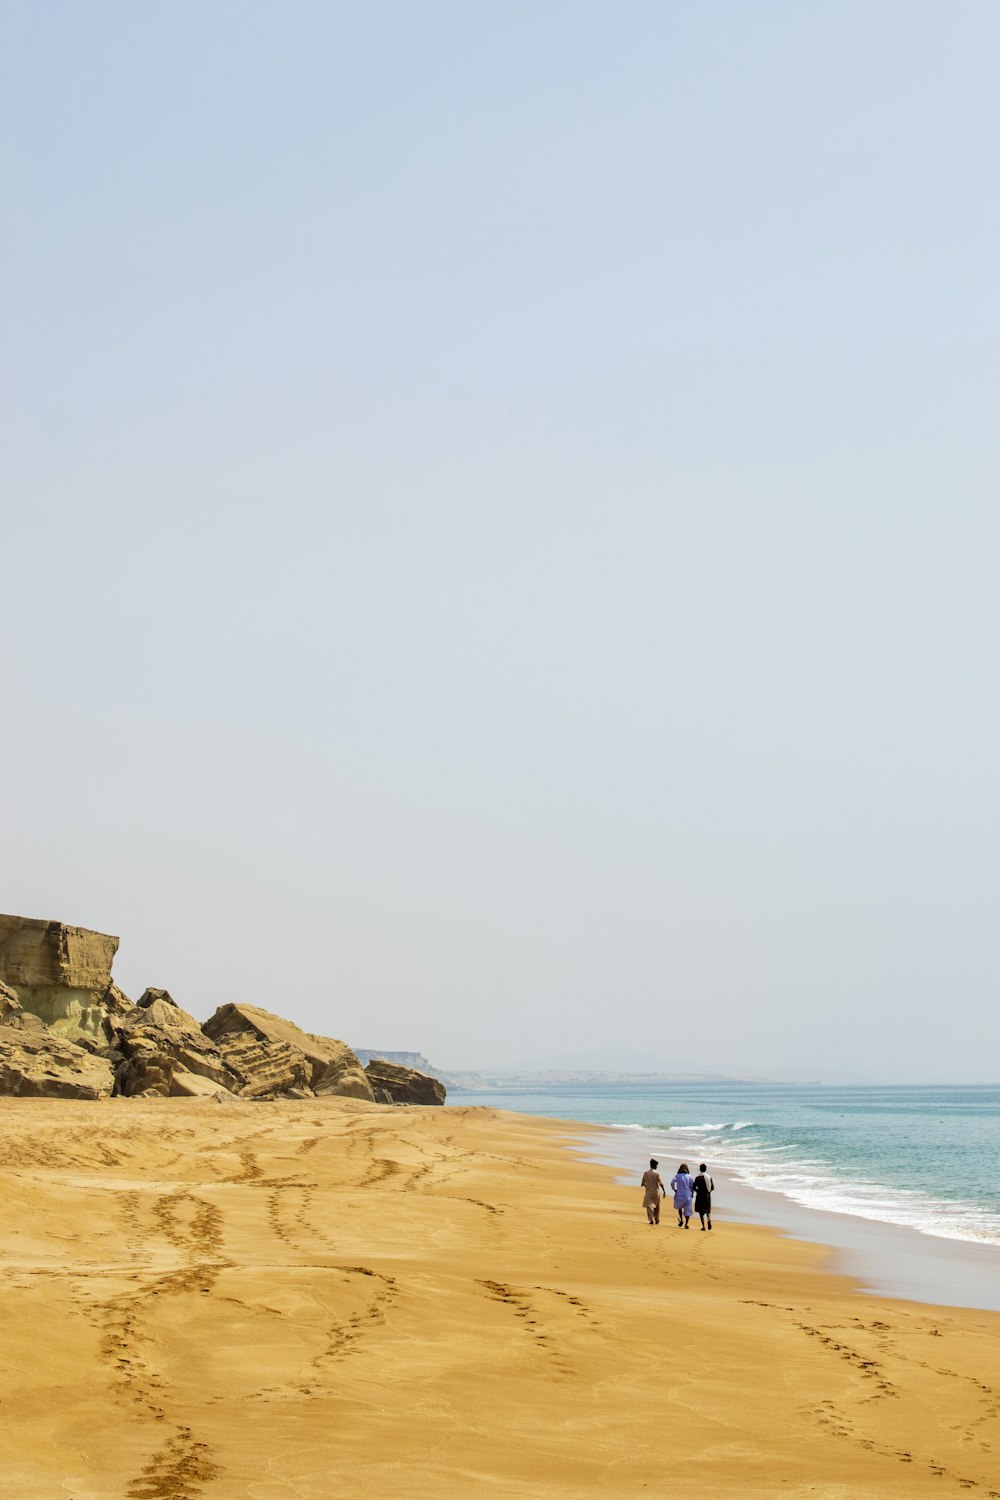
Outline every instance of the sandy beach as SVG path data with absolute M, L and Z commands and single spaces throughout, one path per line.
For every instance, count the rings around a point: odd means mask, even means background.
M 1 1100 L 2 1294 L 0 1493 L 8 1500 L 321 1500 L 373 1496 L 637 1497 L 658 1495 L 852 1497 L 1000 1495 L 1000 1314 L 865 1297 L 851 1280 L 822 1270 L 825 1251 L 719 1215 L 713 1235 L 646 1226 L 638 1191 L 568 1149 L 573 1127 L 485 1109 L 399 1109 L 342 1100 L 232 1105 L 212 1101 L 115 1099 L 101 1103 Z

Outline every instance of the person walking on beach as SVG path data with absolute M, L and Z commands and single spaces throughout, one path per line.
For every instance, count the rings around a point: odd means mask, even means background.
M 673 1191 L 673 1205 L 678 1214 L 678 1227 L 689 1228 L 692 1206 L 693 1181 L 686 1163 L 681 1163 L 677 1172 L 671 1180 L 671 1187 Z
M 659 1224 L 661 1195 L 666 1192 L 661 1178 L 657 1170 L 658 1164 L 657 1159 L 650 1159 L 649 1169 L 642 1174 L 641 1185 L 644 1191 L 643 1206 L 647 1213 L 647 1218 L 650 1225 Z
M 712 1228 L 711 1217 L 711 1210 L 712 1194 L 714 1190 L 714 1180 L 707 1173 L 706 1163 L 702 1163 L 699 1167 L 699 1174 L 694 1179 L 693 1187 L 694 1197 L 694 1207 L 701 1220 L 701 1230 L 705 1231 L 707 1218 L 707 1228 L 710 1232 Z

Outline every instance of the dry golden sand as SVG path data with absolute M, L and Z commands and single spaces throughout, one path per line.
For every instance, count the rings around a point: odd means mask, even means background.
M 608 1170 L 577 1161 L 564 1146 L 571 1128 L 484 1109 L 396 1110 L 343 1101 L 228 1106 L 210 1101 L 113 1101 L 100 1104 L 0 1100 L 2 1306 L 0 1494 L 7 1500 L 287 1500 L 368 1497 L 787 1496 L 840 1497 L 998 1496 L 1000 1478 L 1000 1316 L 876 1300 L 818 1268 L 821 1252 L 760 1229 L 727 1226 L 721 1208 L 715 1234 L 646 1227 L 637 1190 L 616 1186 Z

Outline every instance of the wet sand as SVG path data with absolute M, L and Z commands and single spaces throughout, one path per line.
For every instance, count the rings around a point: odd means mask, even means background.
M 825 1247 L 829 1254 L 824 1264 L 855 1279 L 864 1290 L 884 1296 L 948 1306 L 1000 1311 L 1000 1245 L 953 1239 L 855 1215 L 800 1205 L 778 1192 L 750 1184 L 733 1173 L 713 1164 L 709 1169 L 715 1180 L 717 1216 L 721 1221 L 765 1225 L 797 1239 Z M 666 1183 L 681 1159 L 690 1159 L 694 1172 L 701 1157 L 711 1156 L 710 1144 L 673 1137 L 667 1132 L 589 1126 L 582 1138 L 584 1158 L 614 1166 L 617 1181 L 630 1184 L 651 1155 L 661 1160 Z
M 0 1100 L 0 1320 L 1 1494 L 11 1500 L 330 1500 L 335 1497 L 648 1497 L 688 1491 L 711 1497 L 1000 1497 L 1000 1315 L 864 1296 L 853 1281 L 821 1269 L 828 1252 L 752 1225 L 723 1223 L 711 1234 L 646 1225 L 639 1191 L 577 1155 L 584 1129 L 485 1109 L 402 1110 L 339 1100 L 259 1105 L 113 1099 L 101 1104 Z

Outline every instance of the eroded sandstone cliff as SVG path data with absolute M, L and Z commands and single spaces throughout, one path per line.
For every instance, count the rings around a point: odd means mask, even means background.
M 120 941 L 117 937 L 62 923 L 0 914 L 0 978 L 15 990 L 22 1009 L 38 1017 L 55 1032 L 70 1037 L 85 1035 L 105 1041 L 104 1019 L 123 1014 L 129 1003 L 111 980 L 111 966 Z
M 0 1094 L 24 1097 L 46 1097 L 72 1099 L 94 1099 L 110 1096 L 114 1087 L 114 1073 L 110 1060 L 92 1054 L 46 1025 L 38 1016 L 24 1010 L 12 989 L 0 983 Z
M 0 1094 L 96 1099 L 107 1095 L 179 1097 L 212 1096 L 249 1100 L 340 1095 L 367 1101 L 442 1103 L 445 1091 L 438 1082 L 408 1068 L 377 1077 L 377 1092 L 354 1052 L 342 1041 L 306 1032 L 290 1021 L 254 1005 L 225 1004 L 202 1026 L 163 989 L 147 989 L 134 1005 L 111 979 L 111 965 L 120 943 L 117 937 L 56 922 L 0 914 Z

